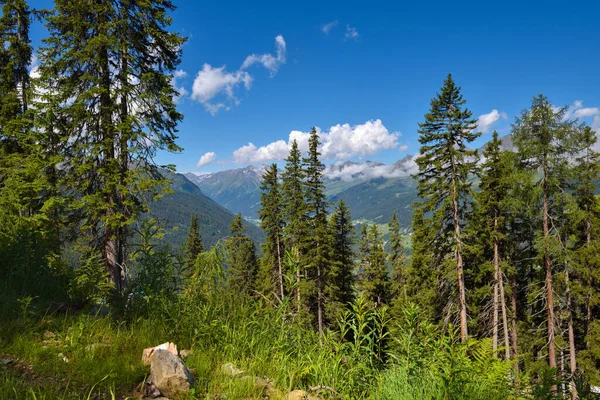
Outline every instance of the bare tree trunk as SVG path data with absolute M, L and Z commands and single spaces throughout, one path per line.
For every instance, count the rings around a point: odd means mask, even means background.
M 493 338 L 492 340 L 494 357 L 497 357 L 498 341 L 499 306 L 498 301 L 499 293 L 499 283 L 501 279 L 499 271 L 499 256 L 498 241 L 497 237 L 493 237 L 493 255 L 494 277 L 493 300 Z M 494 220 L 494 234 L 496 234 L 498 222 L 497 217 Z
M 459 213 L 455 178 L 453 172 L 452 181 L 452 187 L 453 217 L 456 246 L 455 256 L 456 254 L 457 275 L 459 298 L 460 321 L 461 341 L 464 342 L 468 339 L 468 335 L 467 316 L 463 266 L 461 232 L 459 222 Z
M 544 261 L 546 272 L 545 286 L 546 286 L 547 318 L 548 344 L 548 359 L 550 368 L 556 368 L 555 338 L 554 321 L 553 289 L 552 276 L 552 269 L 549 251 L 546 243 L 544 251 Z M 547 194 L 546 183 L 544 183 L 543 214 L 543 231 L 545 240 L 549 240 L 549 221 L 548 198 Z
M 508 326 L 508 322 L 505 298 L 505 291 L 504 289 L 502 269 L 499 266 L 499 283 L 500 301 L 502 317 L 503 327 L 504 340 L 505 354 L 505 359 L 509 360 L 511 355 L 510 352 L 509 333 Z
M 284 297 L 284 287 L 283 278 L 282 267 L 281 254 L 280 241 L 279 232 L 277 232 L 276 241 L 277 251 L 278 273 L 281 301 L 283 301 Z
M 576 372 L 577 367 L 576 360 L 576 354 L 574 332 L 573 322 L 572 303 L 570 288 L 569 277 L 569 273 L 567 268 L 566 273 L 566 297 L 567 301 L 568 321 L 569 354 L 570 366 L 571 380 L 570 382 L 571 396 L 573 400 L 577 400 L 578 396 L 574 381 L 574 376 Z
M 317 291 L 318 289 L 317 298 L 317 303 L 318 323 L 318 327 L 319 335 L 322 336 L 323 334 L 323 323 L 322 300 L 323 293 L 322 280 L 322 274 L 321 267 L 320 264 L 317 268 Z
M 511 284 L 512 288 L 511 295 L 511 331 L 512 353 L 512 359 L 515 360 L 514 366 L 515 376 L 518 376 L 519 372 L 518 353 L 518 349 L 517 316 L 517 283 L 516 274 L 511 275 Z

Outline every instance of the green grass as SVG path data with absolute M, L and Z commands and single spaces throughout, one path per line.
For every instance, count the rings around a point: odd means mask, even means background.
M 419 336 L 433 334 L 406 326 L 404 331 L 389 327 L 394 336 L 387 341 L 390 356 L 384 362 L 376 356 L 376 338 L 368 326 L 377 326 L 378 312 L 364 304 L 348 314 L 342 329 L 346 333 L 342 336 L 335 330 L 328 331 L 320 341 L 313 329 L 300 326 L 286 307 L 274 308 L 255 301 L 242 302 L 222 290 L 217 295 L 185 297 L 170 301 L 154 299 L 152 309 L 119 320 L 82 313 L 74 316 L 38 315 L 28 314 L 3 323 L 0 329 L 0 358 L 14 358 L 12 365 L 0 366 L 0 399 L 76 399 L 133 398 L 137 386 L 146 380 L 149 369 L 141 364 L 142 349 L 168 341 L 174 341 L 180 348 L 193 350 L 185 361 L 196 377 L 196 385 L 185 399 L 242 399 L 281 398 L 289 391 L 323 385 L 334 389 L 346 399 L 499 399 L 512 391 L 506 376 L 507 367 L 492 359 L 485 341 L 466 346 L 459 345 L 452 335 L 439 335 L 437 341 L 425 346 L 419 345 Z M 245 372 L 239 376 L 231 376 L 221 369 L 225 363 L 231 363 Z M 325 399 L 337 397 L 326 389 L 319 394 Z M 403 348 L 417 349 L 413 355 L 403 353 Z

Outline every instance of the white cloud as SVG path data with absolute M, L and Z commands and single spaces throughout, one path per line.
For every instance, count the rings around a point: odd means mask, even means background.
M 186 97 L 189 93 L 185 88 L 184 86 L 179 84 L 179 81 L 183 79 L 187 76 L 187 72 L 183 70 L 176 70 L 173 76 L 172 81 L 173 88 L 180 94 L 174 98 L 175 103 L 181 101 L 179 100 Z
M 402 152 L 404 152 L 408 150 L 408 146 L 406 145 L 402 145 L 399 147 L 399 151 Z
M 268 70 L 269 70 L 272 76 L 276 73 L 281 65 L 286 63 L 286 43 L 282 35 L 278 35 L 275 39 L 276 57 L 271 54 L 265 54 L 259 55 L 253 54 L 247 57 L 242 65 L 241 69 L 246 69 L 253 65 L 257 63 L 261 64 Z
M 413 157 L 407 157 L 393 164 L 385 164 L 369 162 L 358 163 L 344 162 L 338 162 L 330 165 L 325 169 L 324 174 L 328 179 L 339 179 L 345 181 L 362 180 L 366 180 L 378 178 L 396 178 L 409 176 L 418 172 L 418 167 Z
M 208 152 L 201 156 L 201 157 L 197 163 L 197 166 L 200 167 L 210 164 L 215 161 L 217 157 L 215 152 Z
M 317 129 L 322 144 L 320 150 L 323 160 L 344 160 L 355 156 L 364 157 L 370 156 L 382 150 L 393 149 L 398 146 L 399 131 L 390 133 L 381 120 L 377 119 L 353 126 L 349 124 L 340 124 L 333 126 L 326 132 Z M 288 141 L 280 140 L 258 148 L 252 143 L 235 150 L 233 156 L 236 163 L 243 164 L 259 164 L 267 162 L 284 160 L 287 156 L 292 142 L 296 140 L 301 151 L 306 153 L 308 146 L 309 132 L 293 131 L 289 133 Z
M 321 26 L 321 29 L 324 34 L 328 35 L 330 31 L 338 25 L 338 21 L 336 20 L 334 20 Z
M 345 38 L 347 39 L 351 39 L 358 40 L 360 36 L 355 27 L 353 27 L 349 25 L 347 25 L 346 29 Z
M 600 134 L 600 116 L 598 115 L 594 117 L 592 125 L 592 129 L 598 134 Z
M 198 73 L 193 83 L 191 98 L 203 104 L 206 110 L 213 115 L 217 114 L 221 109 L 230 110 L 232 106 L 238 105 L 240 101 L 235 94 L 237 88 L 243 86 L 246 90 L 250 90 L 254 78 L 245 70 L 255 64 L 261 64 L 270 72 L 271 76 L 275 75 L 281 65 L 286 63 L 286 44 L 283 36 L 279 35 L 275 39 L 276 55 L 269 54 L 251 55 L 246 58 L 241 66 L 238 70 L 230 72 L 226 70 L 226 66 L 216 67 L 206 63 Z M 214 102 L 214 98 L 224 95 L 225 99 Z
M 478 130 L 483 133 L 488 133 L 491 127 L 495 124 L 501 119 L 506 119 L 507 117 L 506 113 L 494 109 L 489 113 L 480 115 L 477 120 Z
M 576 118 L 592 117 L 600 115 L 600 108 L 596 107 L 591 107 L 583 108 L 583 107 L 574 111 L 573 116 Z

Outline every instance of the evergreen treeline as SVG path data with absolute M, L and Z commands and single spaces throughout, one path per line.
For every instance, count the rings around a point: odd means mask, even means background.
M 301 163 L 297 144 L 293 143 L 283 174 L 278 177 L 277 165 L 272 165 L 264 175 L 261 217 L 267 236 L 262 267 L 269 283 L 263 290 L 279 300 L 287 294 L 297 305 L 298 315 L 321 330 L 334 325 L 339 315 L 359 294 L 377 306 L 390 305 L 397 316 L 407 303 L 417 304 L 428 321 L 443 327 L 458 326 L 461 340 L 490 337 L 496 356 L 514 361 L 514 371 L 539 372 L 546 366 L 563 377 L 575 379 L 584 371 L 597 380 L 598 349 L 594 345 L 594 337 L 598 331 L 597 273 L 599 258 L 600 203 L 595 193 L 600 171 L 595 134 L 589 126 L 567 118 L 567 108 L 555 108 L 544 95 L 537 96 L 511 127 L 516 151 L 501 150 L 501 142 L 496 131 L 481 156 L 468 145 L 480 135 L 458 87 L 449 74 L 440 92 L 431 100 L 431 108 L 420 127 L 420 155 L 416 160 L 420 171 L 415 175 L 421 200 L 415 203 L 412 225 L 412 256 L 405 254 L 399 223 L 395 215 L 389 223 L 389 250 L 386 255 L 383 239 L 376 225 L 362 225 L 360 238 L 355 238 L 349 211 L 342 201 L 330 215 L 322 196 L 321 164 L 318 160 L 318 137 L 313 129 L 307 158 Z M 290 273 L 287 263 L 281 261 L 282 254 L 296 254 L 299 269 L 294 286 L 284 286 L 282 276 Z
M 140 222 L 150 200 L 167 192 L 167 181 L 152 160 L 158 150 L 179 151 L 175 138 L 182 115 L 176 110 L 172 80 L 185 39 L 169 31 L 173 6 L 169 0 L 55 1 L 53 11 L 37 12 L 49 32 L 39 48 L 37 74 L 30 74 L 33 50 L 28 34 L 33 15 L 25 0 L 3 0 L 0 21 L 0 147 L 0 242 L 3 312 L 38 298 L 75 301 L 125 303 L 123 314 L 133 313 L 135 297 L 143 295 L 146 302 L 136 310 L 148 310 L 150 299 L 160 299 L 159 311 L 175 321 L 175 331 L 186 340 L 199 340 L 203 329 L 190 320 L 190 310 L 212 316 L 210 308 L 243 311 L 255 306 L 244 332 L 254 332 L 261 314 L 280 317 L 282 325 L 262 321 L 285 340 L 284 327 L 292 326 L 300 344 L 315 331 L 320 343 L 329 343 L 340 354 L 350 354 L 355 364 L 373 376 L 399 360 L 407 361 L 402 370 L 392 369 L 382 379 L 414 381 L 430 366 L 442 365 L 434 379 L 443 388 L 461 387 L 455 363 L 439 357 L 460 357 L 462 373 L 508 364 L 513 374 L 499 373 L 501 387 L 540 380 L 555 394 L 568 391 L 576 399 L 582 376 L 600 384 L 600 291 L 600 202 L 595 194 L 600 176 L 600 161 L 594 130 L 579 121 L 570 119 L 567 108 L 555 108 L 544 95 L 536 96 L 511 127 L 516 152 L 503 150 L 496 131 L 482 155 L 468 147 L 480 135 L 458 87 L 449 74 L 419 127 L 418 188 L 420 200 L 414 204 L 410 256 L 395 213 L 388 223 L 389 238 L 386 244 L 381 225 L 362 226 L 358 236 L 346 203 L 329 204 L 325 196 L 319 134 L 312 128 L 305 157 L 294 140 L 282 169 L 274 163 L 263 173 L 260 218 L 266 237 L 260 258 L 251 239 L 245 233 L 241 214 L 234 219 L 226 244 L 204 249 L 197 216 L 192 219 L 186 246 L 178 253 L 159 246 L 160 228 L 152 221 Z M 226 306 L 217 305 L 223 292 L 236 299 Z M 356 384 L 362 397 L 371 388 L 363 380 Z M 488 363 L 485 348 L 490 347 L 492 361 Z

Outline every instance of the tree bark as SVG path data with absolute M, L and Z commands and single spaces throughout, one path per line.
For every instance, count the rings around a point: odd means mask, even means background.
M 498 316 L 499 312 L 499 306 L 498 301 L 499 293 L 499 283 L 501 278 L 499 275 L 499 254 L 497 234 L 498 221 L 495 217 L 494 222 L 493 254 L 494 275 L 493 302 L 493 337 L 492 341 L 494 358 L 497 356 L 498 340 L 498 326 L 499 320 Z
M 570 382 L 571 396 L 573 400 L 577 400 L 578 396 L 574 381 L 574 377 L 577 369 L 576 358 L 575 340 L 573 323 L 572 302 L 570 288 L 568 268 L 566 271 L 566 297 L 567 301 L 568 321 L 568 329 L 569 351 L 570 368 L 571 378 Z
M 549 217 L 547 188 L 547 184 L 544 181 L 543 213 L 543 230 L 544 238 L 546 242 L 544 252 L 544 262 L 546 273 L 546 277 L 545 281 L 546 287 L 547 317 L 548 345 L 548 359 L 550 368 L 556 368 L 555 338 L 554 321 L 553 290 L 552 268 L 547 241 L 549 238 Z
M 508 322 L 506 306 L 505 297 L 505 293 L 503 281 L 503 276 L 501 267 L 499 267 L 499 283 L 500 301 L 502 317 L 503 329 L 504 338 L 505 354 L 505 359 L 509 360 L 511 355 L 509 337 Z
M 465 343 L 468 338 L 467 314 L 466 305 L 466 300 L 464 282 L 464 277 L 462 253 L 462 246 L 459 216 L 459 210 L 458 206 L 456 182 L 454 168 L 455 168 L 453 163 L 452 188 L 452 194 L 453 216 L 454 228 L 456 245 L 456 249 L 455 253 L 456 257 L 457 275 L 459 298 L 460 326 L 461 336 L 461 341 Z
M 518 349 L 517 316 L 517 283 L 516 274 L 511 275 L 511 284 L 512 288 L 511 295 L 511 331 L 512 353 L 512 359 L 515 360 L 514 366 L 515 376 L 518 376 L 519 372 L 518 353 Z
M 279 232 L 277 232 L 276 237 L 277 254 L 278 270 L 278 274 L 280 290 L 280 298 L 282 302 L 284 298 L 284 289 L 283 276 L 282 269 L 281 252 L 280 241 Z

